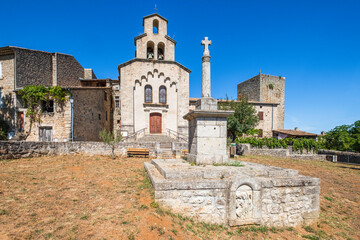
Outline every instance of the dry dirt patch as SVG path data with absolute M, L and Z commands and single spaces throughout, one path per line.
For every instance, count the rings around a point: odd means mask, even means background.
M 241 158 L 243 160 L 296 169 L 302 174 L 321 178 L 321 217 L 319 223 L 309 227 L 279 229 L 254 226 L 238 228 L 227 228 L 223 226 L 200 223 L 160 208 L 153 201 L 153 192 L 144 172 L 143 163 L 150 159 L 130 158 L 122 158 L 112 159 L 106 156 L 62 156 L 21 159 L 0 163 L 0 239 L 262 239 L 335 239 L 359 239 L 359 233 L 360 167 L 326 162 L 304 161 L 258 157 L 251 157 Z

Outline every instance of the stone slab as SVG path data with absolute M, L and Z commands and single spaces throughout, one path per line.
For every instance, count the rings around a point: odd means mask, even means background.
M 243 167 L 206 165 L 193 166 L 186 161 L 178 159 L 154 159 L 150 162 L 145 163 L 145 168 L 155 189 L 155 199 L 161 206 L 169 208 L 173 211 L 202 221 L 233 226 L 248 224 L 259 224 L 278 227 L 295 226 L 303 224 L 310 224 L 316 221 L 319 215 L 319 209 L 320 179 L 299 175 L 296 170 L 267 166 L 254 163 L 242 162 Z

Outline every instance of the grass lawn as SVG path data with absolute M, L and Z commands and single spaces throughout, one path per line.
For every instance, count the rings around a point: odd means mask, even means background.
M 300 226 L 295 228 L 270 228 L 259 226 L 252 226 L 228 228 L 224 226 L 201 223 L 161 208 L 154 202 L 153 191 L 144 171 L 143 163 L 149 159 L 133 158 L 120 158 L 112 159 L 106 156 L 60 156 L 0 161 L 0 239 L 263 239 L 360 239 L 360 166 L 348 165 L 328 162 L 282 159 L 270 157 L 248 156 L 239 158 L 239 160 L 254 162 L 299 170 L 300 174 L 321 178 L 321 215 L 318 223 L 307 227 Z

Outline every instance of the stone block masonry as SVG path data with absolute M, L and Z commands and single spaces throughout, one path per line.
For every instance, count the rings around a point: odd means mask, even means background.
M 98 155 L 111 155 L 111 148 L 107 145 L 101 142 L 40 142 L 18 141 L 0 141 L 0 159 L 12 159 L 36 157 L 42 156 L 75 154 Z M 148 148 L 151 157 L 156 157 L 160 149 L 159 143 L 139 142 L 121 142 L 115 146 L 115 154 L 121 156 L 126 156 L 126 148 Z M 186 149 L 187 144 L 175 142 L 172 145 L 172 149 L 174 153 L 181 152 L 182 149 Z
M 259 224 L 271 227 L 284 227 L 310 224 L 316 221 L 319 215 L 320 179 L 299 175 L 297 170 L 277 168 L 253 163 L 241 162 L 245 166 L 239 167 L 205 165 L 207 166 L 192 166 L 186 161 L 171 159 L 162 160 L 153 158 L 152 163 L 145 163 L 145 168 L 155 189 L 155 199 L 160 205 L 171 209 L 175 212 L 206 222 L 234 226 L 248 224 Z

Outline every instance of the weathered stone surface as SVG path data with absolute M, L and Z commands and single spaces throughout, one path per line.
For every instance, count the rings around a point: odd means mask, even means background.
M 163 206 L 170 208 L 174 211 L 206 222 L 231 225 L 230 226 L 249 224 L 259 224 L 276 227 L 293 226 L 304 224 L 309 224 L 317 220 L 319 212 L 320 179 L 298 175 L 296 170 L 265 166 L 260 164 L 242 162 L 243 167 L 220 166 L 205 165 L 207 166 L 191 166 L 187 161 L 172 159 L 161 160 L 153 158 L 152 163 L 145 163 L 145 168 L 155 189 L 155 200 Z
M 53 155 L 73 154 L 102 155 L 111 155 L 111 148 L 107 145 L 101 142 L 41 142 L 19 141 L 0 141 L 0 159 L 11 159 L 16 157 L 21 158 L 42 156 Z M 156 143 L 142 142 L 122 142 L 115 145 L 115 154 L 125 156 L 126 154 L 126 148 L 148 148 L 151 156 L 156 158 L 158 151 L 158 146 Z M 186 148 L 186 144 L 176 142 L 172 144 L 172 151 L 176 151 L 178 149 L 182 149 Z

